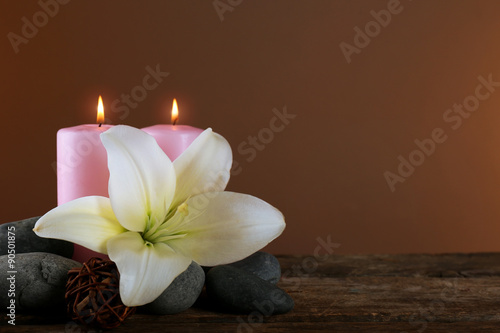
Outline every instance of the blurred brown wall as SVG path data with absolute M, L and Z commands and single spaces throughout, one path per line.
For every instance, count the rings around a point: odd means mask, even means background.
M 71 1 L 58 7 L 57 12 L 15 51 L 8 34 L 23 36 L 23 18 L 33 23 L 33 15 L 44 24 L 39 1 L 1 1 L 1 102 L 2 128 L 0 132 L 1 170 L 1 223 L 43 214 L 56 205 L 56 175 L 51 165 L 55 160 L 55 136 L 58 129 L 94 121 L 97 96 L 102 93 L 109 121 L 140 127 L 169 122 L 167 113 L 174 96 L 179 100 L 180 123 L 202 128 L 211 127 L 230 141 L 240 172 L 231 179 L 229 190 L 256 195 L 279 208 L 286 216 L 287 230 L 267 248 L 274 253 L 313 253 L 319 238 L 341 244 L 336 253 L 374 253 L 500 251 L 500 86 L 480 87 L 481 99 L 474 97 L 481 77 L 500 83 L 500 2 L 495 0 L 445 1 L 424 0 L 378 1 L 331 0 L 231 1 L 224 13 L 218 14 L 213 1 Z M 110 112 L 113 101 L 142 83 L 147 66 L 171 73 L 133 109 Z M 441 129 L 441 141 L 427 157 L 417 151 L 415 140 L 430 139 L 432 130 Z M 284 112 L 297 116 L 270 140 L 268 128 L 277 111 Z M 399 155 L 420 165 L 402 182 L 397 182 Z M 248 137 L 260 135 L 269 142 L 256 150 Z M 393 173 L 394 193 L 383 175 L 387 171 Z M 468 111 L 457 110 L 466 99 Z M 360 35 L 358 28 L 369 33 L 372 37 Z

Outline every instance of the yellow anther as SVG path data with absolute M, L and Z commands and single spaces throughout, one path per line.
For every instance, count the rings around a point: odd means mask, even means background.
M 189 212 L 188 210 L 188 206 L 186 202 L 182 203 L 182 204 L 178 206 L 177 211 L 183 215 L 184 216 L 188 216 Z

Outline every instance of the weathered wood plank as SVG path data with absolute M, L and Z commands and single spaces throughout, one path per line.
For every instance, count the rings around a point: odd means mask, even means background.
M 173 324 L 166 322 L 154 322 L 146 326 L 139 327 L 134 325 L 131 321 L 112 331 L 120 333 L 155 332 L 182 332 L 205 333 L 237 333 L 266 332 L 270 333 L 297 332 L 333 332 L 337 333 L 350 332 L 361 332 L 378 333 L 397 332 L 401 333 L 420 332 L 466 333 L 479 332 L 500 332 L 500 323 L 496 322 L 438 323 L 428 323 L 425 327 L 416 326 L 403 322 L 366 323 L 344 322 L 308 323 L 275 323 L 255 324 L 252 326 L 239 326 L 239 324 L 215 323 L 198 324 L 196 323 L 187 323 L 181 326 L 177 324 Z M 27 326 L 9 327 L 1 326 L 1 333 L 95 333 L 100 331 L 89 329 L 82 327 L 74 327 L 66 325 L 48 325 L 46 326 Z
M 500 253 L 482 254 L 406 255 L 333 256 L 326 259 L 304 256 L 279 256 L 284 278 L 278 285 L 289 292 L 296 302 L 295 309 L 286 315 L 267 316 L 265 312 L 246 315 L 219 313 L 205 307 L 203 302 L 181 314 L 166 316 L 135 314 L 117 332 L 158 331 L 193 332 L 288 332 L 292 331 L 379 332 L 472 332 L 477 330 L 500 331 Z M 16 328 L 6 324 L 6 316 L 2 315 L 1 332 L 94 332 L 96 331 L 71 324 L 64 316 L 17 314 Z

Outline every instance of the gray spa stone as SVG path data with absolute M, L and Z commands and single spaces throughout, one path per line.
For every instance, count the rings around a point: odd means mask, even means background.
M 71 258 L 73 254 L 74 244 L 66 241 L 40 237 L 35 234 L 32 229 L 40 217 L 35 217 L 27 219 L 7 223 L 0 225 L 0 255 L 4 255 L 8 254 L 9 247 L 15 246 L 15 253 L 44 252 L 57 254 L 67 258 Z M 14 234 L 16 240 L 12 241 L 12 233 Z M 9 245 L 9 235 L 11 237 L 11 241 Z
M 210 301 L 228 311 L 247 314 L 256 311 L 262 315 L 267 316 L 289 312 L 294 306 L 294 301 L 287 293 L 275 285 L 241 269 L 227 265 L 213 267 L 208 273 L 206 277 L 206 290 Z
M 38 252 L 16 254 L 15 257 L 10 256 L 11 261 L 9 263 L 9 255 L 0 256 L 0 303 L 1 310 L 6 312 L 6 308 L 11 303 L 11 299 L 15 300 L 16 311 L 48 310 L 63 307 L 65 302 L 64 298 L 68 271 L 72 268 L 83 266 L 75 261 L 55 254 Z
M 197 263 L 192 262 L 189 267 L 185 271 L 175 278 L 173 282 L 169 286 L 156 300 L 142 307 L 147 312 L 160 315 L 179 313 L 191 307 L 195 303 L 203 288 L 205 280 L 205 275 L 202 268 Z
M 239 268 L 258 276 L 262 279 L 274 284 L 278 283 L 281 277 L 281 269 L 280 264 L 277 258 L 270 254 L 265 252 L 259 251 L 244 259 L 234 263 L 227 265 L 234 267 Z
M 259 251 L 242 260 L 225 265 L 239 268 L 258 276 L 263 279 L 274 284 L 278 283 L 281 277 L 281 268 L 279 262 L 277 258 L 270 254 L 265 252 Z M 202 266 L 203 269 L 206 274 L 214 267 Z

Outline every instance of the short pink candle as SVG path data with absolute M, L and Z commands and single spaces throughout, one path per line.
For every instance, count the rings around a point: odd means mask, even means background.
M 156 125 L 144 128 L 141 129 L 155 138 L 158 144 L 170 159 L 173 162 L 204 130 L 184 125 L 175 125 L 178 119 L 178 115 L 179 113 L 176 99 L 173 100 L 171 118 L 173 125 Z
M 154 125 L 146 128 L 142 128 L 142 130 L 154 137 L 158 144 L 170 159 L 172 162 L 204 131 L 201 129 L 184 125 Z

